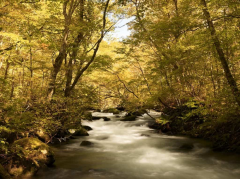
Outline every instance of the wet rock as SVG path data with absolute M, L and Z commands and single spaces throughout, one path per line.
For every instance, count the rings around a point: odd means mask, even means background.
M 146 134 L 141 134 L 140 136 L 150 137 L 150 135 Z
M 152 123 L 148 123 L 148 126 L 149 128 L 158 130 L 161 129 L 161 125 L 160 124 L 155 122 L 150 122 Z
M 74 136 L 89 136 L 88 132 L 87 131 L 87 130 L 82 127 L 77 129 L 72 129 L 75 130 L 72 134 Z
M 138 116 L 126 116 L 125 118 L 120 120 L 121 121 L 135 121 L 137 117 Z
M 121 106 L 119 106 L 115 108 L 119 111 L 125 111 L 126 108 Z
M 103 117 L 96 116 L 92 116 L 92 120 L 99 120 Z
M 128 113 L 126 116 L 141 116 L 146 113 L 148 112 L 144 109 L 138 109 L 140 110 L 133 111 Z
M 194 148 L 194 145 L 190 143 L 186 143 L 184 144 L 180 147 L 181 152 L 182 151 L 187 151 L 185 152 L 190 151 Z
M 80 145 L 80 146 L 84 146 L 88 147 L 93 146 L 93 143 L 89 141 L 82 141 Z
M 104 121 L 110 121 L 111 119 L 107 117 L 103 117 Z
M 85 130 L 89 131 L 94 130 L 89 126 L 82 126 Z
M 109 138 L 108 136 L 100 136 L 95 139 L 99 140 L 105 140 Z
M 46 144 L 39 140 L 40 139 L 29 137 L 31 138 L 25 138 L 15 141 L 11 147 L 11 152 L 15 154 L 12 158 L 12 162 L 10 167 L 9 168 L 9 173 L 14 176 L 16 177 L 22 175 L 26 175 L 30 176 L 35 174 L 40 168 L 46 166 L 44 165 L 50 166 L 55 162 L 54 155 L 54 154 L 50 147 Z

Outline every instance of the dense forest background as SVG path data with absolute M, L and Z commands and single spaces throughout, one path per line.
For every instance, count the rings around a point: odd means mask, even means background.
M 166 116 L 156 122 L 169 129 L 168 122 L 174 119 L 177 130 L 186 133 L 190 131 L 191 135 L 211 138 L 213 135 L 217 146 L 233 150 L 240 150 L 239 112 L 240 100 L 239 84 L 240 80 L 240 2 L 236 0 L 123 0 L 116 1 L 106 0 L 1 0 L 0 7 L 0 122 L 0 140 L 1 162 L 12 175 L 18 175 L 21 171 L 13 173 L 14 163 L 19 156 L 28 155 L 19 140 L 34 136 L 40 138 L 44 143 L 49 143 L 70 129 L 81 128 L 81 119 L 89 119 L 89 114 L 85 112 L 90 109 L 98 109 L 103 110 L 109 108 L 122 107 L 131 113 L 144 109 L 152 109 L 163 111 L 167 114 L 175 114 L 173 118 Z M 132 35 L 121 41 L 108 35 L 120 20 L 128 18 L 134 18 L 128 25 Z

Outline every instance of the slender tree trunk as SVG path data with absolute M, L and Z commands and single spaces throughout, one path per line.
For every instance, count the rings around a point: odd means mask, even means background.
M 69 60 L 68 67 L 66 74 L 66 79 L 67 79 L 66 83 L 65 92 L 65 97 L 69 97 L 70 95 L 71 90 L 71 86 L 73 74 L 73 60 L 76 60 L 78 53 L 80 44 L 82 41 L 84 36 L 82 32 L 79 32 L 78 36 L 76 38 L 74 43 L 72 47 L 72 53 Z M 84 23 L 83 22 L 84 14 L 84 8 L 85 0 L 80 0 L 80 24 Z
M 4 78 L 6 81 L 8 74 L 8 70 L 10 66 L 10 64 L 7 58 L 6 62 L 7 62 L 5 71 Z
M 212 39 L 217 52 L 219 57 L 219 59 L 224 70 L 225 76 L 231 89 L 233 96 L 234 96 L 237 103 L 240 107 L 240 93 L 235 80 L 233 77 L 228 64 L 224 53 L 219 40 L 217 36 L 215 28 L 209 12 L 207 6 L 207 4 L 205 0 L 201 0 L 201 2 L 203 6 L 203 12 L 207 21 L 209 30 L 210 30 Z
M 13 98 L 14 94 L 14 68 L 12 71 L 12 83 L 11 87 L 10 100 Z

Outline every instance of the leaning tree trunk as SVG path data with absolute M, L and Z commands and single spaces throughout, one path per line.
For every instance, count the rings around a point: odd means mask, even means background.
M 209 12 L 207 6 L 207 4 L 205 0 L 201 0 L 201 2 L 203 6 L 203 12 L 208 24 L 208 27 L 211 33 L 211 36 L 215 47 L 219 57 L 219 59 L 224 70 L 225 76 L 231 89 L 232 93 L 233 94 L 238 105 L 240 106 L 240 93 L 236 82 L 232 75 L 231 70 L 230 72 L 229 66 L 228 64 L 224 53 L 219 40 L 217 36 L 215 28 Z

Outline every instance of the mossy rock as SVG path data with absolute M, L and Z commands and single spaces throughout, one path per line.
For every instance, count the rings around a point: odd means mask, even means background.
M 1 164 L 0 165 L 0 178 L 3 179 L 10 179 L 11 178 L 9 174 Z
M 120 111 L 114 108 L 111 108 L 103 110 L 103 113 L 108 113 L 119 114 L 120 112 Z
M 10 170 L 9 173 L 17 177 L 17 176 L 24 175 L 30 176 L 35 174 L 41 167 L 48 166 L 52 165 L 55 161 L 53 152 L 49 146 L 38 139 L 36 138 L 31 137 L 29 138 L 24 138 L 16 141 L 12 144 L 11 148 L 11 152 L 15 154 L 13 157 L 12 162 L 12 166 L 10 166 Z
M 87 131 L 84 127 L 80 127 L 82 128 L 74 129 L 70 129 L 69 132 L 72 133 L 73 136 L 89 136 L 88 132 Z
M 51 140 L 50 136 L 43 131 L 43 129 L 39 129 L 35 134 L 40 140 L 46 143 L 50 141 Z
M 135 121 L 137 117 L 138 116 L 126 116 L 125 118 L 120 120 L 121 121 Z
M 81 146 L 89 147 L 94 145 L 92 142 L 88 141 L 82 141 L 80 145 Z
M 127 115 L 128 116 L 141 116 L 146 113 L 147 113 L 147 110 L 143 109 L 139 109 L 139 110 L 129 112 Z

